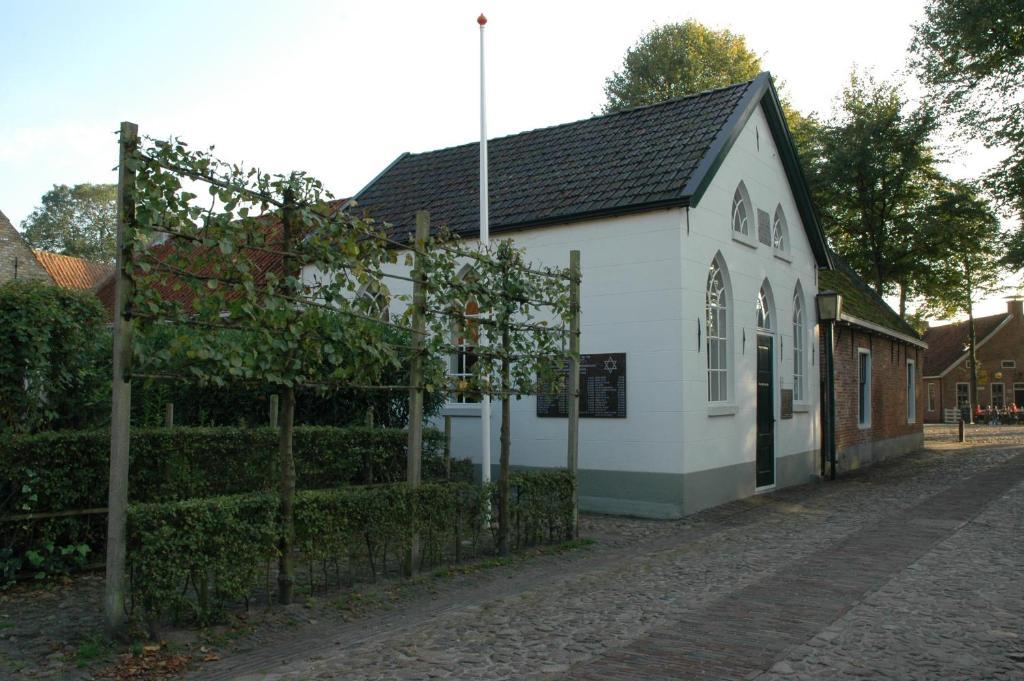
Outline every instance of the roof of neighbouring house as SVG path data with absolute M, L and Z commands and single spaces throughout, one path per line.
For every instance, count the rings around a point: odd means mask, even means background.
M 751 81 L 579 121 L 488 140 L 489 222 L 492 233 L 668 207 L 695 206 L 745 123 L 759 104 L 763 107 L 819 264 L 827 264 L 827 252 L 769 73 L 763 73 Z M 377 220 L 392 224 L 400 238 L 413 230 L 415 212 L 429 210 L 434 225 L 444 225 L 457 234 L 473 237 L 479 233 L 479 145 L 474 143 L 423 153 L 401 155 L 354 197 L 362 209 Z
M 283 275 L 283 262 L 281 253 L 265 249 L 243 248 L 240 250 L 246 255 L 257 285 L 262 285 L 268 272 Z M 189 310 L 196 293 L 191 286 L 182 284 L 177 277 L 169 276 L 158 281 L 156 285 L 162 299 L 169 302 L 180 303 L 184 309 Z M 166 258 L 174 248 L 190 249 L 198 261 L 203 261 L 203 255 L 216 247 L 195 245 L 190 241 L 176 241 L 172 239 L 152 247 L 152 254 L 157 261 Z M 109 314 L 114 310 L 116 276 L 112 273 L 97 287 L 96 294 Z M 267 244 L 279 241 L 282 224 L 280 218 L 275 213 L 257 219 L 260 228 L 264 230 Z M 328 213 L 332 214 L 344 208 L 349 200 L 344 198 L 327 202 Z M 203 267 L 191 273 L 200 277 L 210 275 L 209 267 Z M 237 298 L 240 294 L 232 292 L 227 295 L 229 299 Z
M 36 259 L 52 278 L 58 286 L 71 289 L 92 289 L 102 282 L 114 269 L 113 265 L 88 261 L 81 258 L 32 249 Z
M 967 321 L 962 321 L 940 326 L 930 327 L 923 336 L 929 346 L 924 362 L 924 376 L 938 376 L 961 359 L 967 351 L 969 340 L 969 325 Z M 1002 323 L 1009 317 L 1009 312 L 995 315 L 975 318 L 975 334 L 979 342 L 989 336 Z
M 856 324 L 856 320 L 864 321 L 900 335 L 920 341 L 921 337 L 914 328 L 902 319 L 853 269 L 846 261 L 833 253 L 831 257 L 835 269 L 819 271 L 818 289 L 822 291 L 833 290 L 842 295 L 842 315 L 855 318 L 850 323 Z

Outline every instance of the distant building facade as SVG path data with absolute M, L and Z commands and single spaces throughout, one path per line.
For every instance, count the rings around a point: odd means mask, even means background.
M 991 407 L 1004 409 L 1014 404 L 1020 406 L 1024 405 L 1024 300 L 1009 300 L 1006 313 L 974 319 L 977 343 L 978 379 L 977 395 L 971 394 L 969 351 L 969 330 L 967 321 L 929 328 L 923 337 L 930 347 L 925 355 L 924 371 L 925 387 L 925 421 L 932 423 L 954 420 L 962 408 Z
M 15 279 L 33 280 L 53 283 L 53 279 L 37 260 L 30 246 L 2 212 L 0 212 L 0 284 Z

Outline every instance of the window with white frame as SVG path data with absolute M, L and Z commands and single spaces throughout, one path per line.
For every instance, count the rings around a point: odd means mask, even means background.
M 783 210 L 780 203 L 776 208 L 772 224 L 772 244 L 774 249 L 781 252 L 787 251 L 788 247 L 788 228 Z
M 798 283 L 793 299 L 793 399 L 798 402 L 806 400 L 804 384 L 805 380 L 805 352 L 806 334 L 804 308 L 802 292 Z
M 734 232 L 746 236 L 750 236 L 750 226 L 752 210 L 746 189 L 742 181 L 735 191 L 732 204 L 732 228 Z
M 934 383 L 927 383 L 927 409 L 930 413 L 935 411 L 935 387 L 936 387 Z
M 996 407 L 1001 409 L 1006 407 L 1005 392 L 1005 387 L 1004 383 L 991 383 L 991 406 Z
M 1007 360 L 1005 359 L 1001 361 L 1001 368 L 1006 369 L 1016 369 L 1016 364 L 1015 360 Z
M 907 423 L 914 423 L 916 420 L 916 364 L 914 360 L 908 360 L 906 366 L 907 414 Z
M 463 306 L 464 318 L 456 324 L 453 339 L 454 350 L 450 358 L 450 368 L 449 372 L 454 386 L 451 402 L 459 404 L 477 403 L 480 399 L 471 391 L 467 389 L 473 373 L 473 368 L 477 361 L 476 347 L 478 340 L 478 330 L 474 319 L 479 313 L 479 307 L 475 300 L 471 299 Z
M 714 403 L 728 402 L 730 396 L 729 383 L 729 332 L 728 315 L 730 298 L 724 266 L 719 254 L 710 265 L 706 289 L 706 334 L 708 393 L 708 401 Z
M 869 350 L 862 348 L 858 350 L 858 424 L 862 427 L 870 426 L 871 422 L 871 355 Z
M 768 285 L 766 280 L 759 290 L 758 297 L 756 303 L 756 318 L 757 328 L 761 330 L 774 330 L 773 307 Z
M 387 288 L 377 282 L 371 282 L 362 291 L 358 297 L 365 302 L 368 314 L 378 319 L 385 321 L 390 321 L 389 304 L 390 306 L 390 296 Z
M 970 391 L 969 384 L 965 382 L 958 382 L 956 385 L 956 401 L 958 409 L 968 408 L 971 406 Z

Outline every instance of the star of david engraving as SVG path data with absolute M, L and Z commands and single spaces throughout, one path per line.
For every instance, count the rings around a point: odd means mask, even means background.
M 617 370 L 617 361 L 613 358 L 610 357 L 605 360 L 604 364 L 604 368 L 606 372 L 610 374 Z

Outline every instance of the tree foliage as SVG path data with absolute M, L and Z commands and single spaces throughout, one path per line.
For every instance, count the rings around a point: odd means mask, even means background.
M 834 247 L 880 295 L 899 291 L 903 303 L 916 292 L 915 283 L 921 274 L 922 252 L 930 246 L 923 213 L 929 202 L 931 189 L 938 176 L 929 139 L 936 127 L 936 118 L 928 107 L 909 108 L 899 84 L 875 81 L 871 76 L 853 72 L 831 120 L 806 131 L 808 140 L 803 143 L 811 187 L 819 208 L 822 221 Z
M 747 47 L 744 37 L 725 30 L 714 30 L 692 19 L 681 23 L 668 24 L 651 30 L 626 52 L 621 71 L 614 72 L 605 82 L 606 101 L 603 112 L 608 113 L 636 106 L 655 103 L 681 96 L 753 79 L 762 70 L 759 57 Z
M 41 203 L 22 223 L 21 227 L 27 241 L 35 248 L 99 262 L 113 262 L 115 253 L 116 219 L 116 185 L 104 184 L 79 184 L 72 187 L 65 185 L 56 185 L 42 196 Z
M 39 282 L 12 280 L 0 286 L 0 431 L 31 432 L 44 429 L 86 427 L 109 413 L 108 408 L 110 335 L 105 331 L 105 315 L 97 299 L 91 293 L 70 290 Z
M 931 0 L 926 7 L 925 21 L 915 26 L 915 36 L 911 46 L 912 62 L 940 111 L 954 117 L 964 132 L 978 136 L 988 145 L 1007 148 L 1009 155 L 990 176 L 990 183 L 1008 206 L 1024 210 L 1024 4 L 1017 0 Z

